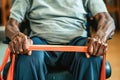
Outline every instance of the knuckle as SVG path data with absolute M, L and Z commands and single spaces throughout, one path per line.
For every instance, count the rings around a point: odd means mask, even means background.
M 9 45 L 12 45 L 13 43 L 13 41 L 11 41 L 10 40 Z

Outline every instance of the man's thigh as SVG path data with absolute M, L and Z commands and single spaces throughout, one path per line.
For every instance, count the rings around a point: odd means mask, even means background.
M 63 54 L 61 59 L 60 61 L 63 67 L 64 66 L 68 68 L 70 72 L 72 72 L 73 75 L 75 80 L 77 80 L 79 77 L 79 80 L 92 80 L 97 79 L 95 80 L 99 79 L 99 76 L 101 64 L 102 59 L 99 57 L 92 56 L 88 59 L 89 58 L 86 58 L 85 54 L 81 52 L 68 52 L 70 53 L 65 53 Z M 69 45 L 80 46 L 84 46 L 86 43 L 87 38 L 82 37 L 78 37 L 74 39 L 69 43 Z M 87 76 L 84 75 L 88 74 L 87 75 Z
M 60 60 L 60 64 L 66 67 L 70 67 L 70 66 L 72 63 L 74 59 L 75 58 L 79 56 L 77 55 L 81 56 L 85 56 L 85 54 L 81 52 L 64 52 Z M 79 46 L 85 46 L 87 38 L 85 37 L 77 37 L 73 39 L 73 41 L 72 39 L 68 45 Z

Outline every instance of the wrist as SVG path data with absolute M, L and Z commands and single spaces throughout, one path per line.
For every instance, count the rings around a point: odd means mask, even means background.
M 17 33 L 12 36 L 11 37 L 10 39 L 12 40 L 17 37 L 25 37 L 26 35 L 20 32 L 15 32 Z M 27 37 L 27 39 L 28 39 L 28 38 Z
M 10 37 L 10 40 L 12 40 L 16 37 L 20 35 L 20 32 L 16 32 L 15 34 Z
M 106 36 L 106 33 L 102 30 L 101 29 L 99 30 L 95 33 L 94 38 L 102 40 L 105 40 Z

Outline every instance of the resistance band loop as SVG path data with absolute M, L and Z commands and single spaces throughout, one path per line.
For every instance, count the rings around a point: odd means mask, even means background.
M 82 52 L 86 53 L 88 49 L 87 46 L 70 46 L 56 45 L 31 45 L 30 47 L 29 45 L 29 50 L 35 50 L 50 51 L 57 51 L 72 52 Z M 7 80 L 13 80 L 14 72 L 15 58 L 15 54 L 13 54 L 11 63 L 9 69 L 7 77 Z M 6 51 L 2 64 L 0 67 L 0 74 L 1 74 L 1 73 L 5 66 L 7 62 L 10 55 L 10 49 L 8 48 L 7 47 Z M 100 80 L 105 80 L 105 58 L 103 55 L 103 59 L 102 63 L 104 64 L 102 64 Z M 0 76 L 0 80 L 3 80 L 2 75 L 0 75 Z

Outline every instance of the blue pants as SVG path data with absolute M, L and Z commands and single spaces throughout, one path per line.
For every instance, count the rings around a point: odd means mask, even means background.
M 49 67 L 57 67 L 55 66 L 59 65 L 59 67 L 63 67 L 63 68 L 68 70 L 69 71 L 73 74 L 74 80 L 99 80 L 100 71 L 101 63 L 102 59 L 100 57 L 96 57 L 92 56 L 88 59 L 86 58 L 84 53 L 72 52 L 55 52 L 49 51 L 51 52 L 43 51 L 32 51 L 32 55 L 31 56 L 23 55 L 17 55 L 15 66 L 15 69 L 14 80 L 45 80 L 45 76 L 49 73 Z M 66 45 L 78 45 L 82 46 L 85 45 L 86 41 L 87 38 L 79 37 L 78 37 L 74 39 L 69 43 Z M 48 44 L 45 40 L 37 37 L 32 37 L 33 43 L 37 45 Z

